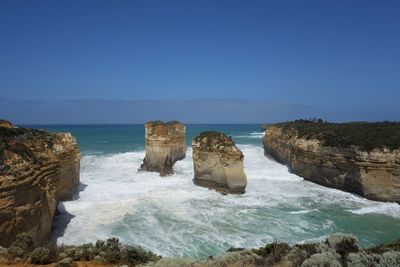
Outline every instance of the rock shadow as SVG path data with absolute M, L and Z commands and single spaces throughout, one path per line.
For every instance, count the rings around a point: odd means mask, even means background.
M 70 222 L 75 216 L 66 211 L 65 208 L 64 203 L 60 202 L 57 207 L 56 213 L 54 217 L 53 222 L 51 234 L 49 241 L 52 243 L 57 243 L 58 238 L 64 236 L 66 228 Z

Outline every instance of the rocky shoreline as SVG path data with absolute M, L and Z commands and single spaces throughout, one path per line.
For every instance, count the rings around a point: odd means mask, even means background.
M 372 200 L 396 202 L 400 204 L 400 149 L 396 142 L 394 134 L 389 134 L 391 130 L 397 135 L 399 131 L 397 124 L 333 124 L 309 121 L 297 121 L 263 126 L 265 133 L 263 140 L 265 154 L 271 156 L 280 162 L 288 165 L 290 171 L 308 180 L 324 186 L 330 187 L 354 193 Z M 381 136 L 386 134 L 389 136 Z

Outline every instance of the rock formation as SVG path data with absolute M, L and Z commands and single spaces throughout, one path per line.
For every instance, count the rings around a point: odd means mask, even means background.
M 287 127 L 283 127 L 280 124 L 264 126 L 265 134 L 263 141 L 264 145 L 265 154 L 270 155 L 280 162 L 288 165 L 290 171 L 308 180 L 318 184 L 354 193 L 372 200 L 400 202 L 400 149 L 377 148 L 367 151 L 363 150 L 358 146 L 352 145 L 347 147 L 331 146 L 325 145 L 323 141 L 312 137 L 299 136 L 299 132 L 295 128 Z
M 10 122 L 9 121 L 0 119 L 0 127 L 9 128 L 15 128 L 15 126 Z
M 236 147 L 234 142 L 231 138 L 221 133 L 213 131 L 208 132 L 203 132 L 192 141 L 194 170 L 194 181 L 196 185 L 202 186 L 214 189 L 223 193 L 244 193 L 247 183 L 247 179 L 244 172 L 243 161 L 244 157 L 242 152 Z
M 164 176 L 173 173 L 173 166 L 176 161 L 184 159 L 186 155 L 186 140 L 185 125 L 177 121 L 173 121 L 165 123 L 161 121 L 150 121 L 145 124 L 145 131 L 146 153 L 145 157 L 141 166 L 141 170 L 159 172 L 161 176 Z
M 75 189 L 79 182 L 80 154 L 76 141 L 69 133 L 60 133 L 54 134 L 39 130 L 9 127 L 2 122 L 0 129 L 0 245 L 6 245 L 11 243 L 19 232 L 30 232 L 38 243 L 45 241 L 49 236 L 58 201 L 71 199 Z

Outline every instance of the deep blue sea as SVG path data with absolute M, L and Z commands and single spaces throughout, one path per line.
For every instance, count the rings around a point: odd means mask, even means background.
M 254 247 L 261 246 L 276 239 L 291 243 L 320 241 L 333 232 L 351 233 L 357 236 L 363 246 L 369 246 L 385 242 L 400 239 L 400 205 L 393 203 L 384 203 L 367 200 L 352 194 L 320 186 L 304 180 L 299 176 L 289 173 L 286 167 L 264 156 L 262 145 L 262 136 L 261 125 L 187 125 L 187 137 L 188 149 L 186 158 L 174 165 L 175 174 L 167 177 L 161 177 L 156 173 L 137 171 L 145 154 L 144 147 L 144 125 L 30 125 L 29 127 L 45 129 L 51 131 L 70 131 L 77 139 L 82 153 L 81 166 L 81 190 L 73 201 L 60 203 L 53 236 L 58 243 L 73 244 L 89 242 L 114 236 L 119 238 L 124 243 L 136 244 L 165 256 L 185 256 L 202 257 L 219 254 L 231 247 Z M 248 183 L 245 195 L 222 195 L 214 191 L 194 185 L 191 143 L 193 137 L 205 130 L 218 130 L 230 135 L 244 154 L 244 162 Z

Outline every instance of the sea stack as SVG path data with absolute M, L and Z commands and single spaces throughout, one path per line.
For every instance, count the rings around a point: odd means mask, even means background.
M 290 171 L 308 180 L 324 186 L 330 187 L 357 194 L 366 198 L 374 200 L 396 202 L 400 203 L 400 124 L 387 122 L 379 123 L 327 123 L 315 121 L 298 120 L 296 121 L 264 126 L 265 135 L 263 139 L 265 154 L 271 156 L 280 162 L 288 165 Z
M 186 142 L 186 128 L 183 123 L 176 121 L 167 122 L 165 123 L 161 121 L 150 121 L 145 124 L 145 131 L 146 153 L 145 157 L 141 166 L 141 170 L 148 171 L 159 172 L 162 177 L 173 173 L 173 166 L 176 161 L 184 159 L 186 155 L 186 151 L 187 147 Z
M 222 133 L 214 131 L 207 132 L 203 132 L 192 140 L 194 171 L 194 184 L 216 190 L 225 193 L 244 193 L 247 183 L 247 179 L 244 170 L 243 161 L 244 157 L 242 152 L 237 148 L 231 137 L 229 137 Z
M 80 152 L 75 138 L 68 133 L 50 133 L 45 131 L 14 127 L 9 123 L 0 122 L 0 128 L 0 245 L 8 245 L 15 239 L 16 235 L 22 232 L 30 232 L 37 243 L 44 243 L 49 236 L 58 201 L 71 199 L 79 182 L 80 158 Z

